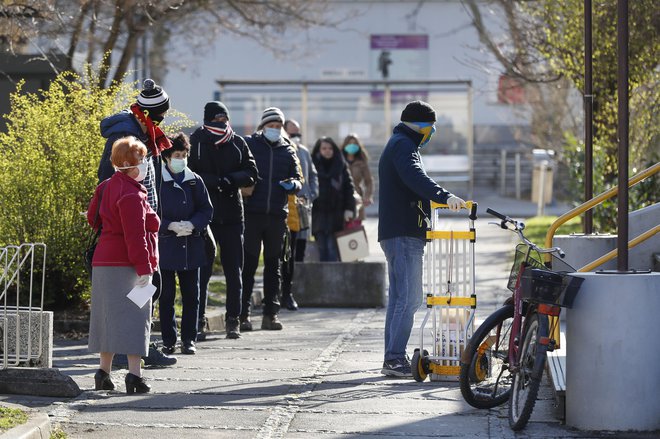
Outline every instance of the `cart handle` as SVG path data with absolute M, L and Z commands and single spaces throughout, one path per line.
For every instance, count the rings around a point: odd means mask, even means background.
M 471 210 L 470 211 L 469 217 L 472 221 L 477 219 L 477 211 L 478 203 L 474 201 L 465 201 L 465 209 Z M 439 208 L 444 209 L 448 208 L 448 205 L 431 201 L 431 209 Z

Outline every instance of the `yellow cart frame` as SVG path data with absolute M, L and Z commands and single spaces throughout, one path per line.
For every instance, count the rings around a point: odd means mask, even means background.
M 431 217 L 430 226 L 426 236 L 428 243 L 425 254 L 424 271 L 424 289 L 427 311 L 419 329 L 419 348 L 415 350 L 411 363 L 413 377 L 418 381 L 424 381 L 429 374 L 432 381 L 457 381 L 460 373 L 460 359 L 467 343 L 472 335 L 474 318 L 476 307 L 475 280 L 475 254 L 476 232 L 474 223 L 477 218 L 477 202 L 469 201 L 465 205 L 468 212 L 468 230 L 439 230 L 441 212 L 449 206 L 431 202 Z M 429 334 L 431 340 L 430 345 L 431 355 L 425 348 L 425 337 Z

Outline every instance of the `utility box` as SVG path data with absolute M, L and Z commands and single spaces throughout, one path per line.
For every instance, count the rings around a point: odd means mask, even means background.
M 555 165 L 553 158 L 554 156 L 554 151 L 541 149 L 533 149 L 533 159 L 534 163 L 532 175 L 531 201 L 535 203 L 539 202 L 541 191 L 541 185 L 543 185 L 543 204 L 549 204 L 552 202 L 553 194 L 553 177 Z

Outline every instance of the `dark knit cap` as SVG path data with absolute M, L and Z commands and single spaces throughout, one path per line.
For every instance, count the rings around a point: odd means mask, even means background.
M 222 102 L 218 101 L 210 101 L 205 104 L 204 111 L 204 122 L 208 122 L 212 121 L 215 117 L 223 115 L 229 119 L 229 112 L 227 107 Z
M 170 107 L 170 102 L 169 97 L 166 92 L 151 79 L 146 79 L 143 83 L 143 89 L 140 93 L 137 99 L 137 104 L 143 109 L 148 110 L 150 115 L 158 115 L 166 112 Z
M 408 103 L 401 115 L 401 121 L 406 122 L 436 122 L 436 114 L 433 108 L 428 103 L 421 101 L 413 101 Z
M 278 122 L 284 124 L 285 120 L 284 114 L 279 108 L 275 107 L 270 107 L 265 109 L 262 115 L 262 118 L 259 126 L 262 127 L 268 123 L 273 122 Z

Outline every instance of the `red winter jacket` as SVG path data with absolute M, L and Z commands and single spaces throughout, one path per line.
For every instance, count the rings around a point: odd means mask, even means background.
M 121 172 L 116 172 L 112 177 L 100 183 L 97 188 L 88 208 L 87 217 L 89 224 L 95 228 L 93 223 L 96 213 L 99 195 L 102 189 L 101 204 L 99 214 L 102 226 L 102 232 L 92 260 L 92 266 L 133 266 L 138 275 L 150 274 L 157 270 L 159 256 L 158 251 L 157 235 L 161 221 L 147 202 L 147 193 L 145 187 L 130 177 Z

